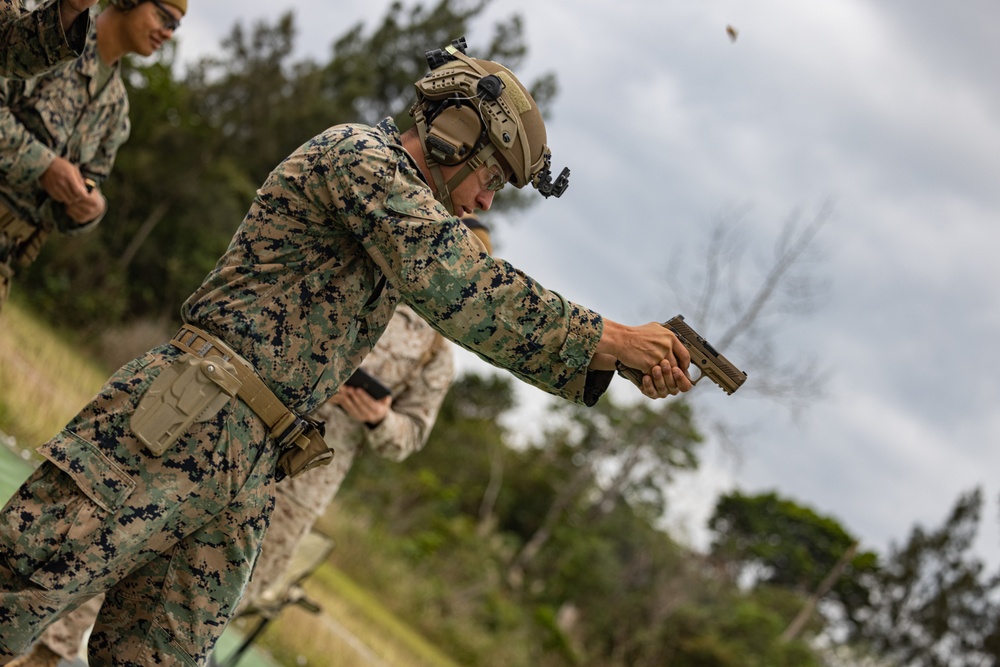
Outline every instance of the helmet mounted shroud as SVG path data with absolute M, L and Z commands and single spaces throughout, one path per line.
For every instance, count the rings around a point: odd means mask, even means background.
M 460 38 L 444 49 L 436 49 L 425 53 L 431 72 L 416 83 L 417 99 L 411 110 L 431 175 L 437 199 L 451 211 L 451 191 L 482 165 L 502 161 L 511 173 L 509 182 L 519 189 L 530 183 L 545 197 L 559 197 L 568 185 L 569 170 L 564 168 L 554 183 L 550 171 L 551 153 L 547 146 L 544 122 L 537 106 L 527 90 L 510 71 L 498 63 L 467 57 L 465 38 Z M 445 183 L 440 166 L 459 166 L 463 167 Z

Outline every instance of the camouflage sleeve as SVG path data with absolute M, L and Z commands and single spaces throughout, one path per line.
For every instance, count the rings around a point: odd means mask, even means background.
M 0 0 L 0 45 L 0 76 L 21 79 L 29 78 L 42 73 L 67 60 L 78 57 L 82 53 L 90 25 L 90 14 L 86 11 L 75 21 L 67 33 L 62 28 L 58 0 L 50 0 L 30 13 L 22 12 L 20 0 Z
M 115 118 L 106 128 L 99 147 L 93 159 L 80 166 L 83 173 L 100 183 L 107 179 L 111 172 L 119 149 L 127 140 L 130 134 L 129 107 L 127 97 L 123 92 L 121 98 L 116 101 Z
M 130 131 L 127 97 L 123 97 L 119 102 L 115 121 L 109 124 L 95 156 L 92 160 L 80 166 L 82 173 L 100 183 L 104 182 L 110 175 L 118 149 L 127 141 Z M 90 232 L 101 222 L 107 213 L 107 209 L 95 219 L 84 224 L 80 224 L 72 220 L 60 206 L 60 212 L 54 215 L 57 226 L 61 232 L 69 236 L 76 236 Z
M 12 98 L 24 84 L 20 82 L 0 78 L 0 172 L 10 186 L 20 187 L 35 183 L 50 165 L 56 156 L 53 151 L 40 141 L 14 116 L 9 107 Z
M 413 380 L 393 401 L 390 411 L 384 420 L 374 429 L 366 430 L 365 436 L 367 445 L 380 456 L 398 462 L 424 447 L 454 375 L 454 357 L 450 344 L 440 340 L 434 353 L 423 367 L 414 371 Z
M 488 256 L 466 228 L 434 199 L 402 147 L 387 148 L 364 140 L 342 141 L 331 150 L 334 174 L 314 173 L 315 187 L 326 189 L 322 196 L 347 210 L 347 225 L 405 301 L 440 333 L 495 365 L 508 370 L 520 379 L 547 392 L 580 403 L 588 402 L 586 389 L 587 369 L 604 329 L 601 315 L 571 302 L 549 290 L 504 261 Z

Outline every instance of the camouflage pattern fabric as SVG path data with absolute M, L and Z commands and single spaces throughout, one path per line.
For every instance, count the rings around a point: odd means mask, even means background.
M 269 175 L 221 261 L 181 309 L 184 320 L 223 338 L 259 371 L 279 399 L 299 413 L 310 413 L 336 391 L 373 347 L 400 298 L 443 335 L 530 384 L 573 401 L 584 403 L 588 365 L 604 328 L 600 315 L 566 300 L 502 260 L 487 256 L 475 236 L 435 200 L 403 146 L 394 123 L 388 118 L 377 127 L 347 124 L 330 128 L 298 149 Z
M 298 546 L 303 543 L 317 519 L 317 515 L 298 501 L 296 497 L 281 489 L 289 480 L 278 483 L 274 509 L 271 516 L 270 523 L 254 572 L 245 594 L 239 603 L 234 616 L 246 613 L 254 613 L 272 616 L 281 611 L 289 598 L 289 590 L 294 582 L 287 579 Z M 304 475 L 318 480 L 307 471 Z
M 361 449 L 367 449 L 383 458 L 398 462 L 423 448 L 454 375 L 454 357 L 450 345 L 408 307 L 400 304 L 390 320 L 385 332 L 360 366 L 392 390 L 393 401 L 386 417 L 378 426 L 371 428 L 349 416 L 335 404 L 325 403 L 312 415 L 326 424 L 325 440 L 336 452 L 332 463 L 308 471 L 299 477 L 284 480 L 277 485 L 275 513 L 267 533 L 253 577 L 241 607 L 263 606 L 259 597 L 282 580 L 297 547 L 332 501 Z
M 80 167 L 83 175 L 101 183 L 109 176 L 118 150 L 127 139 L 130 131 L 127 95 L 116 64 L 114 73 L 102 90 L 97 89 L 99 62 L 96 37 L 96 21 L 91 20 L 90 33 L 82 55 L 46 74 L 24 81 L 0 79 L 0 199 L 24 220 L 41 228 L 70 233 L 83 232 L 97 224 L 101 218 L 80 226 L 67 215 L 62 205 L 50 199 L 38 180 L 56 157 L 61 157 Z
M 101 594 L 88 600 L 78 608 L 60 617 L 58 621 L 45 630 L 39 640 L 40 643 L 65 660 L 72 662 L 82 653 L 84 635 L 95 623 L 105 596 Z
M 364 447 L 381 457 L 398 462 L 424 447 L 454 375 L 454 356 L 450 345 L 410 308 L 400 304 L 379 341 L 360 366 L 391 389 L 393 397 L 390 412 L 378 426 L 371 428 L 355 420 L 334 404 L 326 402 L 313 415 L 326 423 L 325 441 L 335 450 L 335 461 L 316 470 L 320 484 L 311 484 L 305 475 L 281 482 L 278 489 L 295 498 L 318 517 L 324 512 L 339 488 L 360 449 Z
M 247 583 L 273 504 L 273 473 L 277 454 L 259 419 L 241 402 L 234 400 L 209 421 L 196 423 L 164 457 L 152 457 L 130 432 L 129 419 L 141 395 L 162 369 L 181 355 L 174 347 L 162 346 L 125 365 L 59 435 L 38 450 L 47 459 L 10 499 L 0 519 L 0 663 L 24 652 L 54 617 L 102 592 L 108 592 L 89 643 L 90 665 L 132 664 L 185 665 L 203 664 Z
M 304 415 L 324 404 L 375 345 L 400 298 L 444 335 L 547 392 L 592 405 L 607 386 L 612 373 L 591 374 L 600 380 L 588 383 L 588 365 L 603 331 L 602 317 L 545 289 L 510 265 L 486 254 L 479 241 L 435 200 L 403 146 L 394 123 L 389 118 L 376 127 L 347 125 L 330 128 L 298 149 L 271 173 L 218 265 L 182 307 L 183 319 L 220 337 L 252 363 L 269 387 L 289 407 Z M 175 348 L 165 345 L 127 364 L 63 431 L 39 450 L 47 460 L 23 485 L 0 514 L 0 660 L 22 653 L 54 617 L 105 589 L 108 593 L 89 646 L 91 664 L 203 664 L 227 624 L 251 574 L 273 503 L 273 478 L 277 454 L 260 419 L 241 401 L 235 399 L 208 421 L 195 423 L 162 457 L 150 456 L 128 427 L 140 396 L 162 369 L 180 356 Z
M 375 428 L 369 428 L 353 419 L 333 404 L 326 403 L 312 415 L 326 423 L 326 441 L 337 453 L 332 463 L 309 471 L 297 478 L 284 480 L 277 485 L 276 506 L 252 580 L 240 606 L 257 605 L 260 594 L 281 578 L 291 561 L 296 548 L 334 497 L 360 449 L 364 447 L 385 458 L 400 461 L 423 447 L 454 374 L 454 359 L 450 346 L 406 305 L 399 305 L 385 332 L 361 366 L 393 390 L 393 402 L 385 420 Z M 68 661 L 81 652 L 83 635 L 96 621 L 103 596 L 99 596 L 58 620 L 43 633 L 38 641 Z
M 42 73 L 67 60 L 73 59 L 81 55 L 92 22 L 88 13 L 84 13 L 73 23 L 67 35 L 62 28 L 59 9 L 59 0 L 50 0 L 30 13 L 23 11 L 21 0 L 0 0 L 0 57 L 0 76 L 19 79 L 30 78 Z

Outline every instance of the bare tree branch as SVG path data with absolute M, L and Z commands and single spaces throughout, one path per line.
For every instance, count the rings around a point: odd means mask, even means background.
M 772 254 L 763 264 L 764 268 L 759 278 L 753 280 L 747 257 L 752 245 L 746 241 L 739 225 L 746 212 L 738 210 L 722 214 L 708 232 L 698 268 L 692 271 L 681 261 L 673 262 L 667 281 L 677 302 L 719 350 L 738 350 L 733 356 L 740 360 L 741 367 L 754 370 L 754 381 L 743 390 L 743 395 L 753 394 L 781 403 L 797 414 L 808 403 L 822 395 L 826 380 L 826 373 L 813 358 L 788 357 L 775 342 L 781 326 L 787 325 L 788 318 L 805 316 L 817 308 L 824 282 L 816 275 L 816 262 L 810 262 L 818 234 L 832 217 L 833 205 L 827 201 L 810 220 L 801 225 L 801 212 L 793 211 L 777 236 Z
M 763 315 L 769 306 L 781 306 L 774 303 L 778 289 L 787 285 L 788 275 L 797 262 L 802 258 L 820 230 L 828 221 L 832 213 L 832 208 L 829 203 L 824 205 L 810 223 L 800 230 L 795 224 L 797 216 L 793 217 L 785 226 L 779 239 L 775 254 L 774 262 L 755 294 L 736 319 L 717 340 L 717 344 L 722 347 L 728 347 L 740 336 L 747 333 Z M 803 282 L 792 281 L 791 286 L 800 290 L 804 288 Z

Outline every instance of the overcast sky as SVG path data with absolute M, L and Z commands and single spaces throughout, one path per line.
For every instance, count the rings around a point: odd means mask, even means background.
M 906 537 L 914 523 L 938 526 L 960 493 L 980 484 L 987 494 L 980 548 L 995 565 L 1000 559 L 997 499 L 1000 494 L 1000 386 L 996 373 L 1000 335 L 1000 185 L 1000 86 L 998 80 L 1000 5 L 988 0 L 966 0 L 958 5 L 922 0 L 758 0 L 602 0 L 510 0 L 490 6 L 490 16 L 523 15 L 530 52 L 521 78 L 554 71 L 561 86 L 547 125 L 554 167 L 572 167 L 571 187 L 562 198 L 544 201 L 517 216 L 492 215 L 499 254 L 564 296 L 631 325 L 671 317 L 680 309 L 664 286 L 666 263 L 694 257 L 714 219 L 739 211 L 739 232 L 757 256 L 766 257 L 785 220 L 797 209 L 806 221 L 830 201 L 835 213 L 815 243 L 822 259 L 808 267 L 829 283 L 819 311 L 806 320 L 794 320 L 778 340 L 790 355 L 813 355 L 830 376 L 826 396 L 793 421 L 786 410 L 752 395 L 755 368 L 748 365 L 748 387 L 729 398 L 706 382 L 692 396 L 704 418 L 721 414 L 741 430 L 737 456 L 709 443 L 703 472 L 674 489 L 675 521 L 703 545 L 702 525 L 718 490 L 739 487 L 748 493 L 774 489 L 839 520 L 869 548 L 881 551 Z M 332 40 L 360 21 L 371 27 L 385 14 L 387 0 L 194 0 L 178 36 L 182 59 L 212 51 L 236 20 L 253 21 L 294 9 L 301 55 L 325 60 Z M 526 388 L 522 396 L 529 405 L 543 401 L 542 393 Z M 478 36 L 484 45 L 490 20 L 482 22 Z M 735 43 L 726 35 L 727 24 L 739 31 Z M 476 32 L 469 35 L 470 53 L 476 55 Z M 479 368 L 463 353 L 461 367 Z M 746 281 L 758 278 L 748 262 Z

